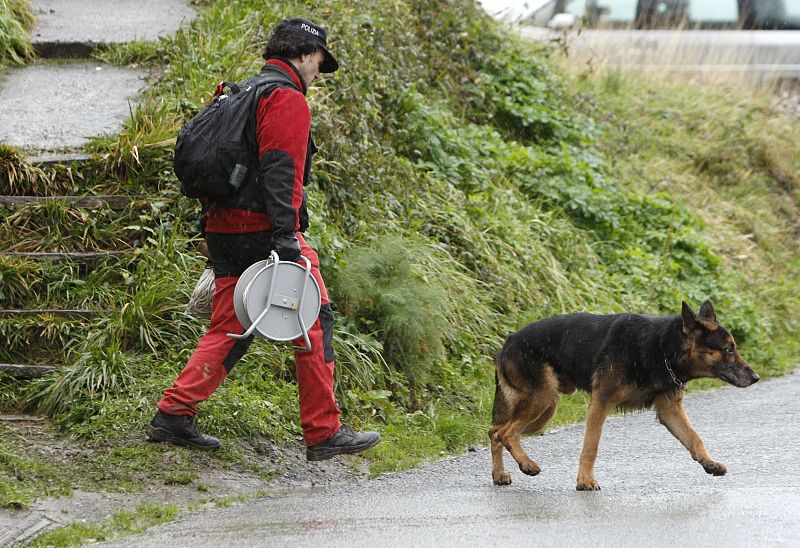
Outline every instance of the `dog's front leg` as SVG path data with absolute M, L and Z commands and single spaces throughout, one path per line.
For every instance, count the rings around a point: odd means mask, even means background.
M 712 458 L 706 449 L 702 440 L 692 426 L 686 414 L 682 396 L 671 398 L 663 394 L 655 399 L 654 403 L 659 421 L 667 428 L 670 433 L 682 443 L 689 451 L 693 459 L 701 464 L 706 472 L 715 476 L 723 476 L 726 472 L 726 467 Z
M 594 465 L 598 450 L 603 425 L 613 405 L 605 398 L 599 395 L 598 391 L 593 391 L 586 421 L 586 428 L 580 460 L 576 490 L 600 490 L 600 486 L 594 477 Z

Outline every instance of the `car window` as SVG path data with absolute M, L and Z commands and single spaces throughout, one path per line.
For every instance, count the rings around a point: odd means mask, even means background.
M 633 23 L 636 18 L 638 0 L 597 0 L 594 4 L 595 16 L 599 26 L 606 24 Z
M 707 22 L 736 24 L 739 20 L 738 5 L 737 0 L 694 0 L 689 3 L 688 15 L 690 23 L 703 23 Z
M 754 28 L 797 28 L 800 23 L 800 0 L 751 0 L 751 5 L 753 24 Z
M 555 10 L 557 2 L 553 0 L 537 10 L 534 13 L 529 20 L 531 24 L 538 26 L 545 27 L 555 14 Z
M 757 19 L 775 22 L 788 21 L 800 19 L 800 0 L 752 0 L 752 7 Z
M 569 13 L 574 15 L 579 18 L 584 17 L 586 10 L 586 0 L 568 0 L 564 2 L 563 10 L 560 10 L 564 13 Z

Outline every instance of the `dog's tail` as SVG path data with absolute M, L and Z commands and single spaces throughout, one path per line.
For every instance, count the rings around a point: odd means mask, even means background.
M 501 424 L 507 420 L 506 414 L 506 409 L 507 407 L 504 394 L 501 388 L 500 379 L 500 363 L 496 359 L 495 364 L 495 394 L 492 412 L 492 421 L 493 425 Z

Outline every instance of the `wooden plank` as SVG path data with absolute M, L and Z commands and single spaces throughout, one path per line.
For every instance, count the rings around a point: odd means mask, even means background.
M 62 317 L 72 319 L 85 319 L 94 318 L 105 313 L 105 311 L 97 310 L 58 309 L 45 309 L 33 310 L 11 309 L 0 310 L 0 317 L 21 317 L 42 316 L 46 315 Z
M 0 422 L 42 422 L 46 420 L 46 418 L 41 416 L 27 415 L 0 415 Z
M 88 209 L 94 209 L 102 207 L 105 205 L 116 211 L 121 210 L 131 203 L 134 197 L 122 195 L 101 195 L 99 196 L 0 196 L 0 205 L 10 206 L 11 207 L 24 205 L 45 203 L 55 201 L 61 201 L 72 207 Z
M 15 258 L 42 260 L 69 260 L 77 262 L 88 262 L 101 260 L 105 258 L 132 254 L 133 250 L 128 251 L 113 251 L 91 252 L 0 252 L 0 256 Z
M 21 365 L 15 364 L 4 364 L 0 363 L 0 373 L 6 373 L 16 377 L 26 378 L 30 378 L 43 376 L 55 370 L 56 368 L 52 366 Z

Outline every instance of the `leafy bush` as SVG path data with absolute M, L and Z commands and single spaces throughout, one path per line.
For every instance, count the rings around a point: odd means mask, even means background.
M 27 0 L 0 0 L 0 64 L 11 63 L 21 65 L 31 58 L 33 53 L 28 34 L 29 30 L 33 27 L 34 18 Z
M 131 369 L 131 357 L 122 353 L 117 345 L 107 343 L 105 346 L 96 347 L 92 352 L 79 356 L 75 364 L 58 370 L 50 375 L 52 377 L 40 380 L 32 385 L 29 401 L 44 412 L 50 414 L 64 413 L 84 404 L 84 400 L 104 399 L 123 389 L 133 381 Z
M 385 471 L 483 437 L 492 397 L 493 358 L 507 332 L 546 315 L 573 311 L 677 314 L 684 299 L 695 305 L 709 296 L 759 372 L 780 372 L 792 363 L 798 320 L 796 217 L 798 128 L 726 94 L 692 96 L 696 88 L 630 80 L 619 75 L 568 79 L 551 51 L 507 39 L 504 31 L 468 0 L 273 3 L 209 1 L 196 22 L 157 44 L 130 44 L 102 54 L 110 61 L 166 65 L 118 136 L 96 139 L 91 146 L 99 159 L 91 168 L 51 182 L 81 191 L 104 189 L 158 194 L 151 204 L 135 204 L 115 221 L 103 211 L 94 218 L 63 217 L 46 207 L 6 216 L 0 236 L 32 248 L 47 239 L 47 247 L 122 245 L 134 251 L 132 259 L 109 261 L 80 276 L 61 264 L 27 275 L 23 266 L 0 264 L 9 302 L 79 303 L 111 309 L 109 316 L 90 325 L 16 327 L 11 321 L 0 324 L 0 333 L 16 354 L 33 338 L 31 328 L 48 329 L 72 366 L 39 382 L 30 402 L 60 417 L 73 434 L 95 436 L 139 432 L 160 393 L 181 369 L 206 324 L 183 315 L 184 302 L 204 262 L 191 251 L 197 205 L 177 195 L 169 148 L 179 126 L 203 106 L 218 80 L 240 80 L 258 70 L 266 29 L 291 13 L 326 22 L 342 69 L 308 92 L 319 151 L 309 192 L 312 225 L 307 238 L 319 252 L 336 316 L 337 397 L 349 423 L 379 426 L 389 439 L 374 451 Z M 291 352 L 285 346 L 258 341 L 202 410 L 201 425 L 219 436 L 290 437 L 299 433 Z M 16 171 L 11 190 L 30 188 L 36 174 Z M 560 411 L 572 421 L 585 401 L 576 397 Z M 12 150 L 6 153 L 7 164 L 19 166 Z
M 439 362 L 445 359 L 444 341 L 454 335 L 446 319 L 449 314 L 443 289 L 425 282 L 414 271 L 414 258 L 420 251 L 412 242 L 396 237 L 387 237 L 375 240 L 367 247 L 353 248 L 343 260 L 344 265 L 339 272 L 338 285 L 341 300 L 340 305 L 345 314 L 354 319 L 360 330 L 375 334 L 381 340 L 385 357 L 389 364 L 413 377 L 425 376 Z

